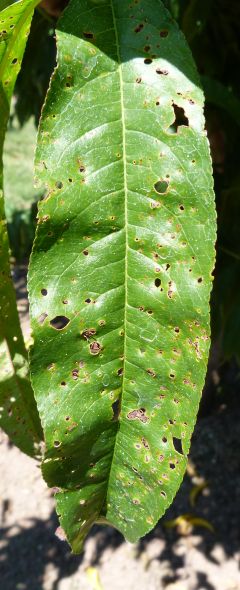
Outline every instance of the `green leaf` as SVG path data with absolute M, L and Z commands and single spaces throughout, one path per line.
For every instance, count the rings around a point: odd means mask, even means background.
M 49 194 L 39 207 L 39 222 L 31 264 L 29 284 L 34 345 L 31 356 L 32 379 L 46 439 L 47 451 L 43 467 L 44 476 L 49 485 L 59 487 L 57 502 L 62 525 L 75 552 L 80 550 L 84 537 L 94 522 L 109 522 L 133 542 L 150 530 L 172 502 L 183 476 L 205 374 L 209 344 L 209 297 L 214 256 L 215 216 L 209 148 L 204 127 L 202 91 L 190 52 L 182 35 L 161 2 L 141 0 L 133 5 L 127 0 L 117 1 L 72 0 L 60 21 L 58 32 L 58 67 L 55 71 L 43 113 L 38 142 L 36 165 L 38 180 L 46 185 Z
M 15 82 L 21 63 L 34 7 L 36 2 L 24 0 L 11 5 L 0 13 L 0 111 L 1 115 L 0 138 L 0 270 L 1 277 L 0 288 L 1 313 L 0 325 L 0 425 L 9 435 L 11 439 L 21 450 L 32 456 L 39 453 L 39 444 L 42 433 L 40 423 L 32 389 L 29 381 L 27 353 L 24 343 L 17 311 L 15 293 L 11 278 L 9 259 L 9 247 L 3 197 L 3 172 L 2 155 L 4 139 L 9 116 L 10 102 Z

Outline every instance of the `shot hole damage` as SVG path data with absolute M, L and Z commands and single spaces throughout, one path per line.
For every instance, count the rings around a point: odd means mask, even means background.
M 113 401 L 112 407 L 113 415 L 112 419 L 113 421 L 117 421 L 119 417 L 120 411 L 120 401 L 118 398 L 114 403 Z
M 150 58 L 146 58 L 145 57 L 144 62 L 146 65 L 150 65 L 152 63 L 152 59 Z
M 59 316 L 61 315 L 57 316 L 51 320 L 50 319 L 50 324 L 54 329 L 58 330 L 62 330 L 69 324 L 70 320 L 70 319 L 65 316 Z
M 95 341 L 90 344 L 90 353 L 95 356 L 99 354 L 102 349 L 102 348 L 99 342 Z
M 182 446 L 182 442 L 180 438 L 174 437 L 173 436 L 172 442 L 173 440 L 173 444 L 175 451 L 177 451 L 179 454 L 184 455 L 183 449 Z
M 93 337 L 96 333 L 96 332 L 95 328 L 90 328 L 85 330 L 84 330 L 81 335 L 85 340 L 88 340 Z
M 169 184 L 169 182 L 164 180 L 158 180 L 154 185 L 154 190 L 159 194 L 166 194 Z
M 178 132 L 178 128 L 182 126 L 188 127 L 189 125 L 189 119 L 186 117 L 184 109 L 173 103 L 173 109 L 175 117 L 175 120 L 171 126 L 170 125 L 169 131 L 173 133 L 177 133 Z

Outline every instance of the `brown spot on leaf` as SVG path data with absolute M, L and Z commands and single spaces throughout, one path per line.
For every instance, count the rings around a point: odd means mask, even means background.
M 146 410 L 143 408 L 139 408 L 141 409 L 136 409 L 132 411 L 127 414 L 127 418 L 130 420 L 139 420 L 144 423 L 148 422 L 149 419 L 148 418 L 145 414 Z
M 100 352 L 102 348 L 99 342 L 95 341 L 90 344 L 90 353 L 93 355 L 98 355 Z

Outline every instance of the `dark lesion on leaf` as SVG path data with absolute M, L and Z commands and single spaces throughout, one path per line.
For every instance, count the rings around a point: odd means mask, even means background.
M 47 317 L 48 317 L 48 314 L 44 312 L 44 313 L 41 314 L 38 319 L 38 322 L 42 325 Z
M 90 344 L 90 353 L 95 356 L 99 354 L 102 349 L 102 348 L 99 342 L 95 341 Z
M 139 420 L 144 423 L 148 422 L 149 420 L 149 418 L 144 414 L 146 414 L 146 410 L 145 408 L 141 408 L 139 409 L 135 409 L 127 414 L 127 418 L 130 420 Z
M 81 336 L 86 340 L 88 340 L 93 337 L 96 333 L 96 329 L 94 328 L 89 328 L 85 330 L 81 333 Z
M 144 24 L 142 23 L 140 23 L 135 27 L 134 32 L 137 33 L 141 32 L 144 27 Z

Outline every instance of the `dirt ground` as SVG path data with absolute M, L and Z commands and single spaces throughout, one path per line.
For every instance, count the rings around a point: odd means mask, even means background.
M 109 527 L 95 526 L 85 544 L 85 552 L 80 556 L 72 556 L 68 545 L 55 535 L 58 524 L 54 509 L 54 499 L 41 478 L 40 470 L 36 463 L 12 446 L 3 433 L 0 439 L 0 505 L 1 527 L 0 556 L 0 590 L 240 590 L 240 414 L 238 398 L 240 389 L 238 378 L 235 374 L 226 377 L 228 385 L 218 386 L 220 400 L 211 411 L 199 418 L 193 439 L 188 472 L 173 504 L 159 525 L 144 539 L 134 545 L 125 542 L 121 534 Z M 18 290 L 18 302 L 25 333 L 29 334 L 24 272 L 24 266 L 15 273 Z

